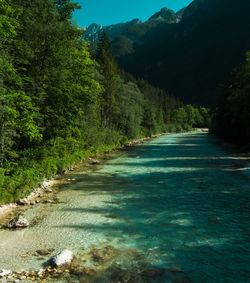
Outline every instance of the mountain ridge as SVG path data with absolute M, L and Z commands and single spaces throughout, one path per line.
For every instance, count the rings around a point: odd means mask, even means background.
M 219 84 L 226 83 L 232 70 L 244 59 L 245 53 L 250 47 L 249 31 L 250 27 L 250 19 L 249 15 L 250 7 L 250 1 L 240 0 L 237 3 L 233 0 L 194 0 L 191 4 L 176 13 L 166 8 L 161 9 L 145 22 L 140 22 L 130 25 L 119 34 L 111 39 L 114 55 L 121 68 L 137 77 L 142 78 L 180 98 L 187 103 L 195 103 L 207 106 L 214 106 L 217 100 L 217 89 Z M 162 21 L 164 14 L 166 19 Z

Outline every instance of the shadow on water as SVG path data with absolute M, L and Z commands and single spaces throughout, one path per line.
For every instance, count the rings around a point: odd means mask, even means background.
M 65 225 L 60 227 L 105 234 L 106 239 L 118 239 L 121 247 L 132 247 L 145 252 L 151 257 L 153 264 L 166 268 L 175 267 L 181 268 L 194 282 L 247 282 L 247 275 L 249 259 L 249 231 L 248 227 L 250 211 L 248 205 L 249 177 L 237 172 L 230 172 L 223 170 L 228 167 L 233 168 L 239 164 L 231 159 L 211 139 L 202 134 L 180 136 L 176 135 L 159 138 L 147 144 L 138 146 L 129 150 L 119 158 L 111 159 L 94 174 L 80 172 L 74 175 L 78 183 L 70 185 L 70 190 L 76 190 L 85 195 L 94 194 L 112 194 L 112 201 L 106 203 L 104 207 L 74 208 L 63 208 L 63 210 L 74 214 L 99 214 L 111 220 L 102 224 L 89 224 Z

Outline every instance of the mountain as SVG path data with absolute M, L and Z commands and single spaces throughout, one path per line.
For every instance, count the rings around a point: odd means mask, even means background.
M 169 9 L 165 7 L 158 12 L 149 18 L 149 21 L 163 21 L 169 24 L 181 22 L 180 21 L 182 17 L 182 15 L 181 13 L 177 14 L 172 10 Z
M 190 5 L 176 13 L 166 8 L 162 9 L 151 17 L 145 22 L 135 20 L 127 23 L 109 26 L 105 28 L 112 43 L 114 55 L 121 68 L 137 77 L 146 79 L 152 84 L 168 91 L 175 96 L 180 97 L 185 103 L 194 103 L 206 106 L 212 106 L 216 104 L 217 98 L 217 89 L 219 85 L 227 82 L 231 71 L 243 61 L 247 50 L 250 50 L 250 19 L 249 15 L 250 7 L 250 0 L 194 0 Z M 95 41 L 103 31 L 102 27 L 99 31 L 90 36 L 91 40 Z M 98 25 L 92 27 L 92 30 L 98 29 Z
M 151 17 L 149 18 L 147 22 L 143 24 L 141 20 L 139 19 L 135 19 L 128 22 L 115 24 L 107 26 L 103 26 L 100 24 L 94 23 L 85 28 L 86 31 L 84 37 L 86 39 L 92 43 L 95 46 L 98 41 L 101 37 L 104 31 L 105 30 L 109 39 L 112 41 L 117 37 L 122 35 L 125 32 L 131 27 L 139 25 L 145 26 L 144 25 L 151 27 L 163 22 L 168 24 L 177 23 L 181 20 L 183 13 L 185 9 L 180 10 L 177 14 L 172 10 L 169 9 L 165 7 Z
M 120 35 L 112 40 L 114 54 L 121 67 L 135 76 L 141 77 L 179 97 L 187 103 L 195 103 L 208 106 L 215 105 L 217 98 L 217 91 L 218 85 L 227 82 L 230 73 L 234 67 L 244 60 L 245 52 L 250 49 L 250 19 L 249 15 L 250 7 L 250 1 L 244 0 L 195 0 L 189 6 L 175 14 L 168 9 L 164 9 L 150 18 L 147 22 L 134 25 L 131 26 Z M 166 14 L 169 20 L 162 20 Z
M 86 31 L 84 35 L 85 39 L 89 40 L 91 42 L 92 46 L 95 46 L 98 41 L 101 37 L 105 30 L 108 36 L 111 41 L 117 36 L 130 27 L 130 26 L 141 23 L 142 22 L 138 19 L 134 19 L 134 20 L 128 22 L 111 25 L 107 26 L 103 26 L 100 24 L 94 23 L 89 26 L 85 28 Z

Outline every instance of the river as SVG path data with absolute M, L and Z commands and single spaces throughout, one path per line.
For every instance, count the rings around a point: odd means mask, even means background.
M 134 249 L 143 254 L 151 265 L 171 270 L 160 282 L 172 282 L 180 273 L 192 282 L 250 282 L 248 275 L 249 267 L 249 204 L 250 170 L 240 170 L 248 166 L 247 161 L 225 151 L 218 140 L 203 133 L 187 133 L 162 136 L 145 143 L 111 155 L 100 164 L 77 170 L 69 177 L 76 180 L 57 188 L 57 204 L 41 204 L 24 209 L 22 213 L 32 224 L 29 228 L 16 231 L 0 230 L 0 268 L 21 269 L 40 269 L 46 257 L 38 259 L 34 254 L 36 250 L 54 248 L 55 252 L 67 248 L 79 255 L 83 249 L 88 250 L 94 247 L 100 248 L 110 245 L 118 249 Z

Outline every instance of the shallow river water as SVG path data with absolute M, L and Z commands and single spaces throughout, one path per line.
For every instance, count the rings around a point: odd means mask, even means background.
M 58 187 L 58 204 L 41 204 L 24 210 L 23 215 L 33 224 L 29 228 L 17 231 L 0 230 L 0 268 L 7 268 L 18 270 L 23 268 L 32 270 L 41 268 L 44 261 L 34 256 L 35 250 L 54 248 L 55 252 L 67 248 L 78 254 L 83 248 L 87 250 L 94 246 L 101 248 L 109 245 L 121 249 L 135 249 L 145 255 L 152 266 L 175 270 L 184 274 L 193 282 L 250 282 L 248 275 L 250 259 L 249 242 L 249 206 L 250 170 L 238 170 L 248 166 L 246 161 L 238 159 L 236 155 L 226 153 L 220 146 L 217 140 L 204 133 L 190 133 L 186 134 L 174 134 L 163 136 L 121 152 L 113 154 L 99 165 L 91 166 L 87 169 L 79 170 L 69 177 L 76 180 L 70 184 Z M 172 282 L 169 276 L 160 282 Z

